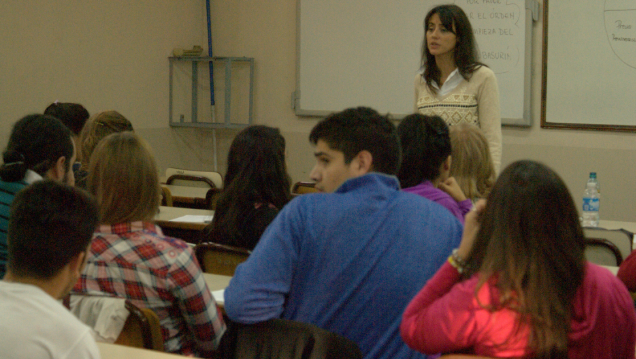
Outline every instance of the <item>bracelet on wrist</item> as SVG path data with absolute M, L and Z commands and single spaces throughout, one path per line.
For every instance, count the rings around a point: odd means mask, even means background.
M 460 274 L 464 272 L 465 268 L 467 267 L 467 263 L 464 259 L 460 257 L 458 253 L 458 249 L 454 249 L 448 259 L 448 261 L 451 265 L 452 266 L 457 269 L 457 270 Z

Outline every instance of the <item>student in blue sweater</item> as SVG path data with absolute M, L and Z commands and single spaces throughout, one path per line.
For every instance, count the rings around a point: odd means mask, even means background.
M 395 127 L 388 118 L 371 109 L 361 107 L 332 114 L 315 126 L 309 137 L 315 148 L 316 164 L 310 175 L 322 193 L 301 196 L 288 203 L 264 233 L 249 259 L 238 268 L 225 294 L 225 310 L 231 320 L 247 324 L 262 322 L 273 318 L 282 318 L 311 323 L 356 341 L 366 358 L 427 358 L 408 348 L 399 337 L 400 318 L 407 304 L 445 261 L 460 241 L 462 226 L 450 212 L 422 197 L 400 191 L 396 175 L 400 162 L 400 146 Z

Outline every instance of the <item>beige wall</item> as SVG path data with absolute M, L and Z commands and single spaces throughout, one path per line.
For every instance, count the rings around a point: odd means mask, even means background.
M 0 18 L 0 77 L 1 139 L 5 144 L 10 125 L 27 112 L 41 111 L 53 100 L 82 102 L 91 113 L 106 109 L 117 109 L 132 120 L 141 135 L 151 143 L 162 170 L 169 166 L 208 170 L 215 168 L 213 130 L 173 129 L 168 127 L 168 56 L 174 47 L 188 48 L 198 43 L 206 47 L 205 0 L 106 1 L 90 0 L 82 1 L 4 1 Z M 287 140 L 289 171 L 295 181 L 306 180 L 313 164 L 313 158 L 307 136 L 317 119 L 296 117 L 291 106 L 291 94 L 296 85 L 296 0 L 237 0 L 233 1 L 212 1 L 213 44 L 215 56 L 246 56 L 255 58 L 254 123 L 280 127 Z M 542 18 L 533 27 L 532 127 L 528 129 L 503 128 L 503 165 L 525 158 L 537 159 L 556 169 L 566 181 L 579 205 L 588 171 L 597 171 L 603 192 L 601 218 L 636 222 L 636 136 L 632 133 L 620 133 L 541 129 L 540 125 Z M 217 165 L 224 172 L 226 151 L 236 130 L 216 130 Z M 179 71 L 177 85 L 187 99 L 187 71 Z M 119 23 L 99 24 L 106 19 L 119 19 Z M 116 29 L 122 26 L 128 30 L 124 33 Z M 176 105 L 187 106 L 186 99 Z M 85 30 L 78 33 L 72 26 Z M 205 93 L 205 83 L 199 87 Z M 60 53 L 59 46 L 67 50 Z

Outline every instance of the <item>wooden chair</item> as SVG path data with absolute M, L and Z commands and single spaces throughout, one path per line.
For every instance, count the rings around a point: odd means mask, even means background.
M 297 182 L 293 185 L 291 193 L 294 195 L 299 195 L 311 193 L 315 193 L 319 192 L 315 187 L 315 183 L 313 182 Z
M 219 196 L 221 192 L 221 190 L 217 188 L 212 188 L 207 191 L 204 206 L 205 204 L 205 209 L 210 209 L 215 210 L 216 208 L 216 203 Z
M 166 169 L 166 184 L 195 187 L 214 188 L 223 189 L 223 178 L 220 173 L 211 171 L 195 171 L 171 168 Z
M 161 186 L 162 193 L 161 196 L 161 204 L 162 206 L 166 206 L 173 207 L 173 200 L 171 192 L 167 187 L 163 186 Z
M 587 260 L 593 263 L 601 265 L 619 267 L 623 260 L 621 252 L 617 246 L 611 242 L 605 239 L 591 238 L 585 238 L 585 255 Z
M 245 261 L 251 253 L 249 250 L 237 247 L 226 245 L 222 245 L 217 243 L 207 242 L 195 246 L 194 251 L 198 261 L 201 266 L 203 272 L 208 273 L 230 276 L 233 276 L 237 266 Z
M 163 351 L 164 349 L 162 332 L 158 316 L 153 310 L 136 306 L 127 299 L 107 295 L 86 293 L 73 293 L 64 298 L 63 303 L 81 321 L 95 330 L 96 339 L 100 341 L 113 342 L 117 344 L 140 348 Z
M 608 241 L 614 244 L 620 251 L 621 255 L 623 259 L 627 258 L 632 251 L 634 234 L 628 231 L 620 229 L 618 230 L 610 230 L 599 228 L 595 228 L 587 227 L 583 228 L 584 232 L 586 238 L 597 239 L 603 239 Z
M 216 358 L 233 359 L 276 359 L 280 358 L 299 359 L 362 359 L 362 354 L 357 344 L 351 340 L 340 335 L 325 330 L 311 324 L 281 319 L 273 319 L 261 323 L 246 325 L 230 322 L 216 353 Z
M 164 351 L 163 338 L 162 332 L 158 316 L 153 310 L 146 308 L 138 307 L 126 300 L 125 304 L 130 314 L 124 325 L 121 333 L 115 342 L 117 344 L 154 350 L 160 351 Z

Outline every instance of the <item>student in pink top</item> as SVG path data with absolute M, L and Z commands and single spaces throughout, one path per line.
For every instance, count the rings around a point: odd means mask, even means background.
M 427 354 L 457 352 L 494 357 L 629 359 L 635 357 L 636 339 L 636 315 L 631 298 L 624 285 L 608 270 L 585 261 L 584 238 L 575 204 L 565 185 L 555 172 L 543 165 L 532 161 L 520 161 L 512 164 L 502 173 L 486 202 L 481 200 L 467 216 L 462 242 L 436 274 L 415 297 L 405 310 L 400 328 L 403 339 L 412 348 Z
M 472 207 L 472 201 L 465 196 L 456 180 L 449 176 L 451 165 L 451 141 L 449 135 L 449 128 L 439 116 L 427 116 L 419 114 L 413 114 L 404 118 L 397 129 L 402 149 L 402 162 L 397 176 L 404 191 L 422 196 L 445 207 L 463 224 L 465 215 Z

